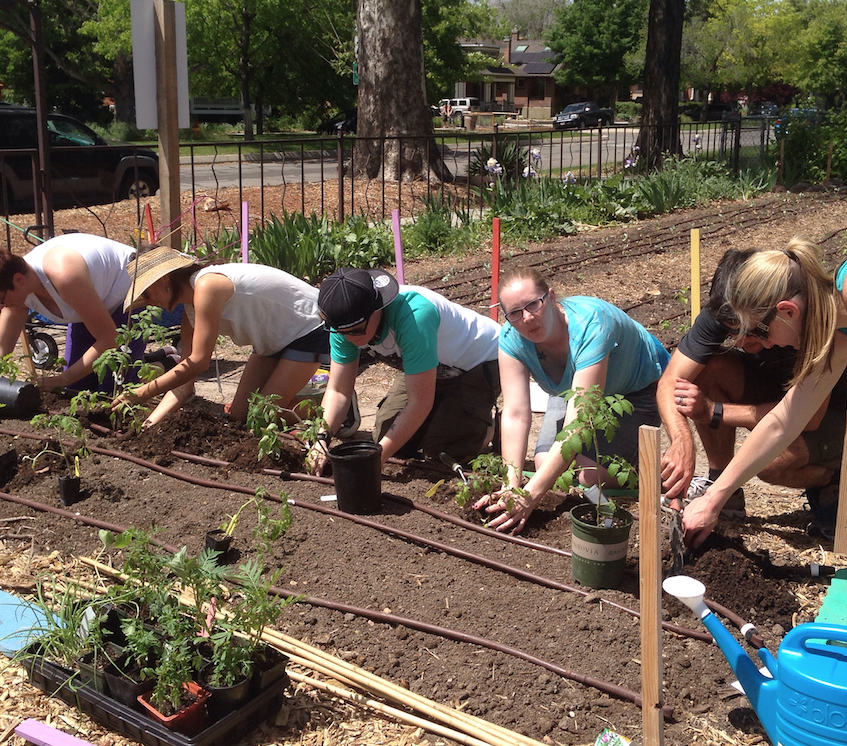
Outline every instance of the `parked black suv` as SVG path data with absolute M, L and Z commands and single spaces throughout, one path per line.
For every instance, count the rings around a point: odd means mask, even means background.
M 111 145 L 80 121 L 61 114 L 48 114 L 48 128 L 50 138 L 54 201 L 56 205 L 83 205 L 100 204 L 140 196 L 145 197 L 155 195 L 159 185 L 158 155 L 152 150 L 121 143 Z M 35 109 L 6 103 L 0 103 L 0 209 L 8 199 L 9 211 L 31 206 L 33 202 L 33 164 L 36 160 L 37 134 Z M 16 152 L 30 149 L 30 153 Z

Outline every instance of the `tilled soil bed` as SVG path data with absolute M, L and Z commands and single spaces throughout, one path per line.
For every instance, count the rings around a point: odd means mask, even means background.
M 606 726 L 640 742 L 641 716 L 638 706 L 561 675 L 564 670 L 639 691 L 641 672 L 639 620 L 614 606 L 638 609 L 638 544 L 636 524 L 622 589 L 585 594 L 563 591 L 561 584 L 571 585 L 569 557 L 472 531 L 411 507 L 409 500 L 479 523 L 454 503 L 455 478 L 439 468 L 391 465 L 385 471 L 383 508 L 370 525 L 308 508 L 333 505 L 319 499 L 334 490 L 328 484 L 275 478 L 256 470 L 255 440 L 241 428 L 192 412 L 139 438 L 92 436 L 91 445 L 134 453 L 190 475 L 253 490 L 260 485 L 294 499 L 292 527 L 276 545 L 268 564 L 284 568 L 285 585 L 305 597 L 280 618 L 279 628 L 424 695 L 552 744 L 587 744 Z M 585 233 L 504 253 L 504 262 L 537 262 L 562 293 L 599 295 L 616 303 L 647 325 L 670 347 L 678 341 L 689 314 L 688 228 L 701 228 L 704 277 L 709 277 L 723 250 L 754 245 L 781 246 L 796 232 L 822 243 L 833 266 L 843 255 L 847 208 L 839 194 L 806 195 L 771 195 L 754 203 L 735 203 L 666 216 L 659 220 Z M 803 531 L 808 518 L 800 491 L 772 487 L 755 481 L 747 486 L 748 520 L 722 523 L 704 549 L 691 558 L 686 571 L 704 581 L 709 596 L 756 625 L 773 652 L 791 626 L 813 619 L 825 587 L 806 581 L 794 569 L 815 561 L 834 562 Z M 206 530 L 216 527 L 243 502 L 245 495 L 183 482 L 134 463 L 95 453 L 81 465 L 87 497 L 71 511 L 122 526 L 160 527 L 163 541 L 198 552 Z M 666 744 L 761 743 L 763 732 L 748 702 L 728 686 L 734 677 L 716 646 L 668 631 L 662 638 L 666 703 L 674 709 L 666 728 Z M 3 534 L 7 546 L 93 556 L 100 548 L 97 531 L 72 519 L 0 500 L 0 521 L 27 516 Z M 447 258 L 407 263 L 407 280 L 426 284 L 461 302 L 480 308 L 488 303 L 488 256 L 483 252 L 458 259 Z M 15 448 L 0 476 L 1 490 L 57 507 L 54 472 L 25 460 L 39 450 L 37 442 L 1 434 L 0 453 Z M 524 535 L 533 542 L 560 550 L 570 549 L 569 508 L 577 503 L 574 496 L 551 494 L 534 514 Z M 663 620 L 703 632 L 689 611 L 665 598 Z M 234 462 L 228 467 L 201 466 L 169 456 L 171 448 Z M 255 555 L 250 543 L 251 517 L 238 526 L 235 543 L 242 559 Z M 360 399 L 378 400 L 385 381 L 365 375 L 359 388 Z M 483 638 L 473 643 L 446 639 L 436 627 Z M 33 433 L 28 423 L 7 419 L 2 427 Z M 521 571 L 515 573 L 482 565 L 476 555 Z M 276 469 L 300 471 L 295 454 Z M 267 736 L 254 736 L 250 743 L 278 742 Z M 669 570 L 668 546 L 664 546 L 663 571 Z M 434 484 L 443 477 L 447 481 L 428 497 Z M 197 407 L 217 415 L 221 406 Z M 336 602 L 357 608 L 334 611 Z

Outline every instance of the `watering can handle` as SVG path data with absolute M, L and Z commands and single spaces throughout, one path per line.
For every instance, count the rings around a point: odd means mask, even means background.
M 809 640 L 834 641 L 847 642 L 847 626 L 818 623 L 809 623 L 800 625 L 789 632 L 780 648 L 783 649 L 788 646 L 798 649 L 808 647 L 807 643 Z M 847 652 L 843 648 L 834 651 Z

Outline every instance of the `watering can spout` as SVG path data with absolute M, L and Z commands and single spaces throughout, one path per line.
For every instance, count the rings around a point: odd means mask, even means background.
M 701 620 L 715 640 L 742 686 L 773 744 L 779 743 L 776 718 L 777 684 L 776 675 L 777 661 L 767 650 L 759 650 L 760 656 L 770 672 L 774 675 L 773 679 L 762 674 L 738 642 L 704 603 L 705 587 L 699 580 L 685 576 L 674 576 L 666 579 L 663 584 L 664 590 L 686 604 Z

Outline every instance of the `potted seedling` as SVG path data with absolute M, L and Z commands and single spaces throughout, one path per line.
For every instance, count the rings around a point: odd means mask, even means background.
M 80 485 L 80 458 L 90 454 L 86 446 L 85 431 L 79 419 L 71 414 L 40 414 L 31 419 L 31 424 L 36 427 L 51 428 L 57 435 L 57 446 L 49 442 L 32 460 L 33 469 L 39 457 L 49 454 L 61 457 L 64 461 L 67 473 L 59 476 L 59 488 L 61 503 L 66 506 L 71 505 L 79 499 Z M 74 451 L 68 442 L 72 439 L 82 444 Z
M 41 402 L 40 390 L 37 385 L 31 382 L 20 380 L 20 371 L 18 366 L 12 358 L 14 353 L 10 353 L 0 358 L 0 407 L 6 410 L 3 414 L 7 416 L 26 416 L 38 410 Z
M 280 518 L 272 518 L 268 502 L 264 497 L 268 492 L 264 487 L 259 487 L 254 495 L 243 503 L 238 510 L 216 529 L 207 532 L 205 538 L 205 547 L 214 552 L 218 552 L 218 560 L 225 556 L 230 547 L 234 532 L 244 511 L 250 507 L 254 507 L 256 511 L 256 524 L 252 531 L 252 537 L 257 543 L 257 551 L 261 557 L 270 551 L 272 543 L 285 533 L 291 524 L 291 513 L 287 500 L 287 496 L 284 492 L 280 492 Z
M 188 736 L 194 736 L 204 728 L 204 706 L 210 694 L 192 679 L 202 664 L 202 660 L 193 642 L 196 631 L 194 620 L 183 613 L 178 603 L 164 605 L 157 619 L 157 626 L 161 634 L 160 643 L 155 651 L 156 661 L 151 673 L 156 682 L 151 691 L 138 695 L 138 702 L 152 717 L 167 727 Z
M 607 497 L 602 480 L 597 479 L 596 500 L 576 506 L 571 511 L 572 525 L 572 572 L 574 580 L 593 588 L 615 587 L 619 582 L 625 566 L 629 535 L 633 521 L 632 515 Z M 634 488 L 637 483 L 637 470 L 622 457 L 601 455 L 599 447 L 598 432 L 602 431 L 607 442 L 611 442 L 619 426 L 619 417 L 632 412 L 634 406 L 619 394 L 606 396 L 598 385 L 567 391 L 563 396 L 576 410 L 576 415 L 556 437 L 561 443 L 562 458 L 571 465 L 555 485 L 562 490 L 570 489 L 581 471 L 597 470 L 596 466 L 584 467 L 576 464 L 576 456 L 584 450 L 593 448 L 597 464 L 604 466 L 609 475 L 623 488 Z

